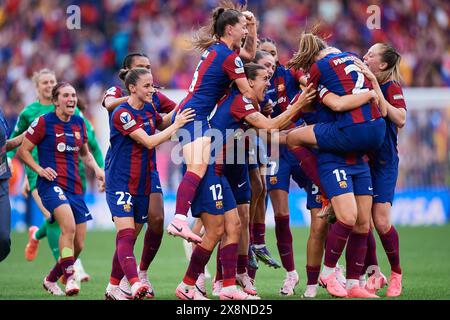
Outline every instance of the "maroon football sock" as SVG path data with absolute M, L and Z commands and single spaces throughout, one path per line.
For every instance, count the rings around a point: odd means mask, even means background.
M 210 258 L 212 252 L 201 247 L 201 245 L 196 245 L 193 251 L 189 265 L 185 275 L 183 279 L 183 283 L 194 286 L 198 278 L 199 274 L 204 272 L 204 269 Z
M 289 215 L 284 216 L 275 217 L 275 230 L 277 242 L 277 245 L 283 267 L 289 272 L 294 271 L 295 267 L 293 249 L 293 240 L 290 228 L 289 221 Z
M 237 251 L 238 243 L 233 243 L 227 245 L 221 249 L 220 255 L 220 259 L 222 264 L 223 272 L 223 287 L 228 287 L 236 284 L 236 279 L 237 257 Z
M 237 274 L 242 274 L 247 272 L 248 259 L 248 255 L 238 255 L 237 266 Z
M 148 270 L 149 266 L 153 260 L 160 246 L 162 239 L 163 234 L 161 233 L 159 234 L 154 232 L 151 228 L 147 227 L 144 239 L 144 244 L 141 259 L 139 270 Z
M 181 214 L 186 216 L 190 208 L 192 202 L 195 197 L 198 186 L 202 178 L 192 172 L 187 171 L 183 177 L 181 182 L 177 191 L 176 200 L 176 211 L 175 209 L 176 214 Z
M 391 226 L 390 230 L 386 234 L 380 235 L 380 239 L 387 255 L 389 262 L 391 266 L 391 270 L 401 275 L 402 271 L 400 266 L 399 247 L 399 237 L 397 232 L 394 226 Z
M 60 265 L 64 276 L 67 281 L 74 273 L 74 269 L 73 265 L 75 260 L 73 256 L 69 257 L 63 258 L 60 259 Z
M 367 268 L 370 266 L 374 265 L 378 265 L 378 263 L 376 253 L 376 242 L 372 230 L 369 230 L 367 242 L 367 251 L 365 259 L 364 267 L 363 267 L 361 275 L 363 275 L 367 272 Z
M 367 239 L 368 233 L 362 233 L 364 234 L 352 232 L 348 238 L 346 252 L 346 267 L 347 265 L 346 274 L 346 278 L 358 280 L 361 274 L 364 264 L 367 248 Z
M 130 284 L 131 285 L 139 281 L 137 271 L 137 266 L 135 257 L 133 251 L 135 240 L 135 230 L 131 228 L 120 230 L 117 234 L 117 254 L 120 265 L 122 269 Z
M 253 242 L 251 242 L 255 245 L 261 245 L 265 244 L 265 223 L 254 223 L 253 226 Z
M 63 271 L 61 267 L 60 260 L 60 258 L 56 263 L 52 270 L 50 272 L 48 276 L 47 275 L 47 280 L 51 282 L 57 282 L 59 278 L 63 275 Z
M 329 231 L 327 235 L 324 265 L 331 268 L 335 267 L 337 262 L 342 254 L 342 252 L 347 242 L 348 237 L 352 231 L 353 227 L 345 224 L 338 220 L 329 228 Z
M 317 186 L 322 190 L 322 189 L 318 172 L 317 159 L 316 155 L 306 147 L 299 146 L 291 149 L 290 150 L 295 156 L 301 167 L 306 176 Z
M 307 285 L 314 285 L 318 283 L 318 280 L 320 272 L 320 265 L 318 266 L 308 266 L 307 264 L 306 268 L 307 278 Z

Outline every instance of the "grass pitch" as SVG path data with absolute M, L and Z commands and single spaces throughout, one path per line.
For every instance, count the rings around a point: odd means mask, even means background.
M 53 297 L 42 289 L 42 280 L 54 264 L 46 239 L 41 240 L 38 257 L 32 262 L 27 262 L 24 257 L 24 250 L 28 237 L 26 233 L 12 233 L 12 248 L 9 257 L 0 264 L 0 300 L 43 300 L 53 299 L 104 300 L 104 291 L 108 282 L 115 239 L 115 232 L 92 231 L 88 232 L 85 249 L 81 256 L 85 269 L 91 276 L 91 281 L 82 284 L 80 294 L 76 297 Z M 403 272 L 403 294 L 399 299 L 450 299 L 450 225 L 435 227 L 399 227 L 401 261 Z M 187 264 L 181 239 L 170 237 L 165 234 L 160 250 L 149 270 L 149 277 L 154 287 L 157 299 L 175 299 L 174 290 L 183 277 Z M 308 234 L 308 228 L 293 228 L 296 267 L 300 277 L 300 282 L 293 297 L 280 297 L 278 291 L 285 277 L 285 271 L 281 269 L 274 270 L 262 264 L 256 276 L 256 286 L 262 299 L 276 299 L 299 300 L 306 286 L 306 242 Z M 382 272 L 389 277 L 390 272 L 389 263 L 377 236 L 378 257 Z M 270 251 L 278 258 L 274 229 L 267 229 L 266 240 Z M 141 234 L 135 249 L 135 254 L 139 262 L 142 248 L 143 234 Z M 212 274 L 215 269 L 215 252 L 207 266 Z M 330 298 L 324 289 L 320 288 L 317 299 L 326 299 Z M 208 292 L 211 297 L 211 282 L 207 281 Z M 385 288 L 378 293 L 384 298 Z

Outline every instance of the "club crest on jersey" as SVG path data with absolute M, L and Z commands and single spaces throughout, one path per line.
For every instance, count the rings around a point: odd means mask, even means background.
M 131 204 L 127 204 L 123 205 L 123 208 L 125 212 L 131 212 Z
M 315 202 L 318 203 L 322 203 L 323 199 L 322 201 L 322 195 L 316 195 Z
M 216 209 L 222 209 L 223 207 L 223 203 L 220 199 L 219 201 L 216 201 Z
M 252 102 L 252 100 L 247 98 L 248 97 L 242 96 L 243 101 L 246 103 L 251 104 Z
M 75 138 L 77 139 L 81 139 L 81 135 L 79 131 L 75 131 L 74 134 Z
M 340 181 L 339 184 L 340 188 L 344 189 L 347 188 L 347 182 L 345 181 Z
M 277 87 L 278 92 L 281 92 L 285 90 L 285 85 L 283 84 L 279 84 Z
M 270 177 L 269 181 L 271 185 L 273 185 L 277 183 L 277 176 L 273 176 L 271 177 Z
M 64 194 L 60 194 L 59 197 L 59 199 L 63 201 L 67 200 L 66 196 Z

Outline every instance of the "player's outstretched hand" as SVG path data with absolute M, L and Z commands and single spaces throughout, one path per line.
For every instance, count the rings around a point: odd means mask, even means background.
M 179 129 L 181 127 L 188 122 L 193 121 L 195 116 L 195 111 L 191 108 L 187 108 L 180 112 L 180 110 L 177 112 L 174 123 Z
M 297 107 L 301 108 L 311 103 L 315 99 L 316 95 L 316 91 L 313 87 L 313 85 L 314 84 L 310 83 L 301 94 L 298 99 L 294 104 Z
M 45 168 L 41 168 L 38 173 L 39 176 L 44 178 L 50 181 L 54 181 L 56 179 L 57 175 L 56 171 L 53 169 L 49 167 Z
M 103 169 L 101 169 L 97 172 L 96 173 L 96 177 L 98 181 L 98 191 L 100 192 L 104 192 L 105 190 L 105 174 Z
M 355 59 L 355 61 L 354 62 L 356 66 L 360 68 L 361 72 L 372 82 L 376 82 L 377 81 L 376 77 L 370 70 L 367 65 L 363 63 L 360 59 Z

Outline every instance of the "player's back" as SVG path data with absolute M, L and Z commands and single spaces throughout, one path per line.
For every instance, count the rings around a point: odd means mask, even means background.
M 195 72 L 190 86 L 188 95 L 179 105 L 184 108 L 191 107 L 195 109 L 197 116 L 207 116 L 212 110 L 218 101 L 225 93 L 232 81 L 236 79 L 245 77 L 243 63 L 237 54 L 226 46 L 223 42 L 217 42 L 208 48 L 203 54 Z
M 326 88 L 328 91 L 340 96 L 360 93 L 372 89 L 371 83 L 361 72 L 354 62 L 357 57 L 353 54 L 348 52 L 332 53 L 317 61 L 310 69 L 310 82 L 314 83 L 316 89 L 319 84 Z M 378 107 L 375 103 L 367 103 L 359 107 L 350 111 L 337 113 L 337 120 L 340 127 L 343 127 L 372 120 L 381 117 Z

